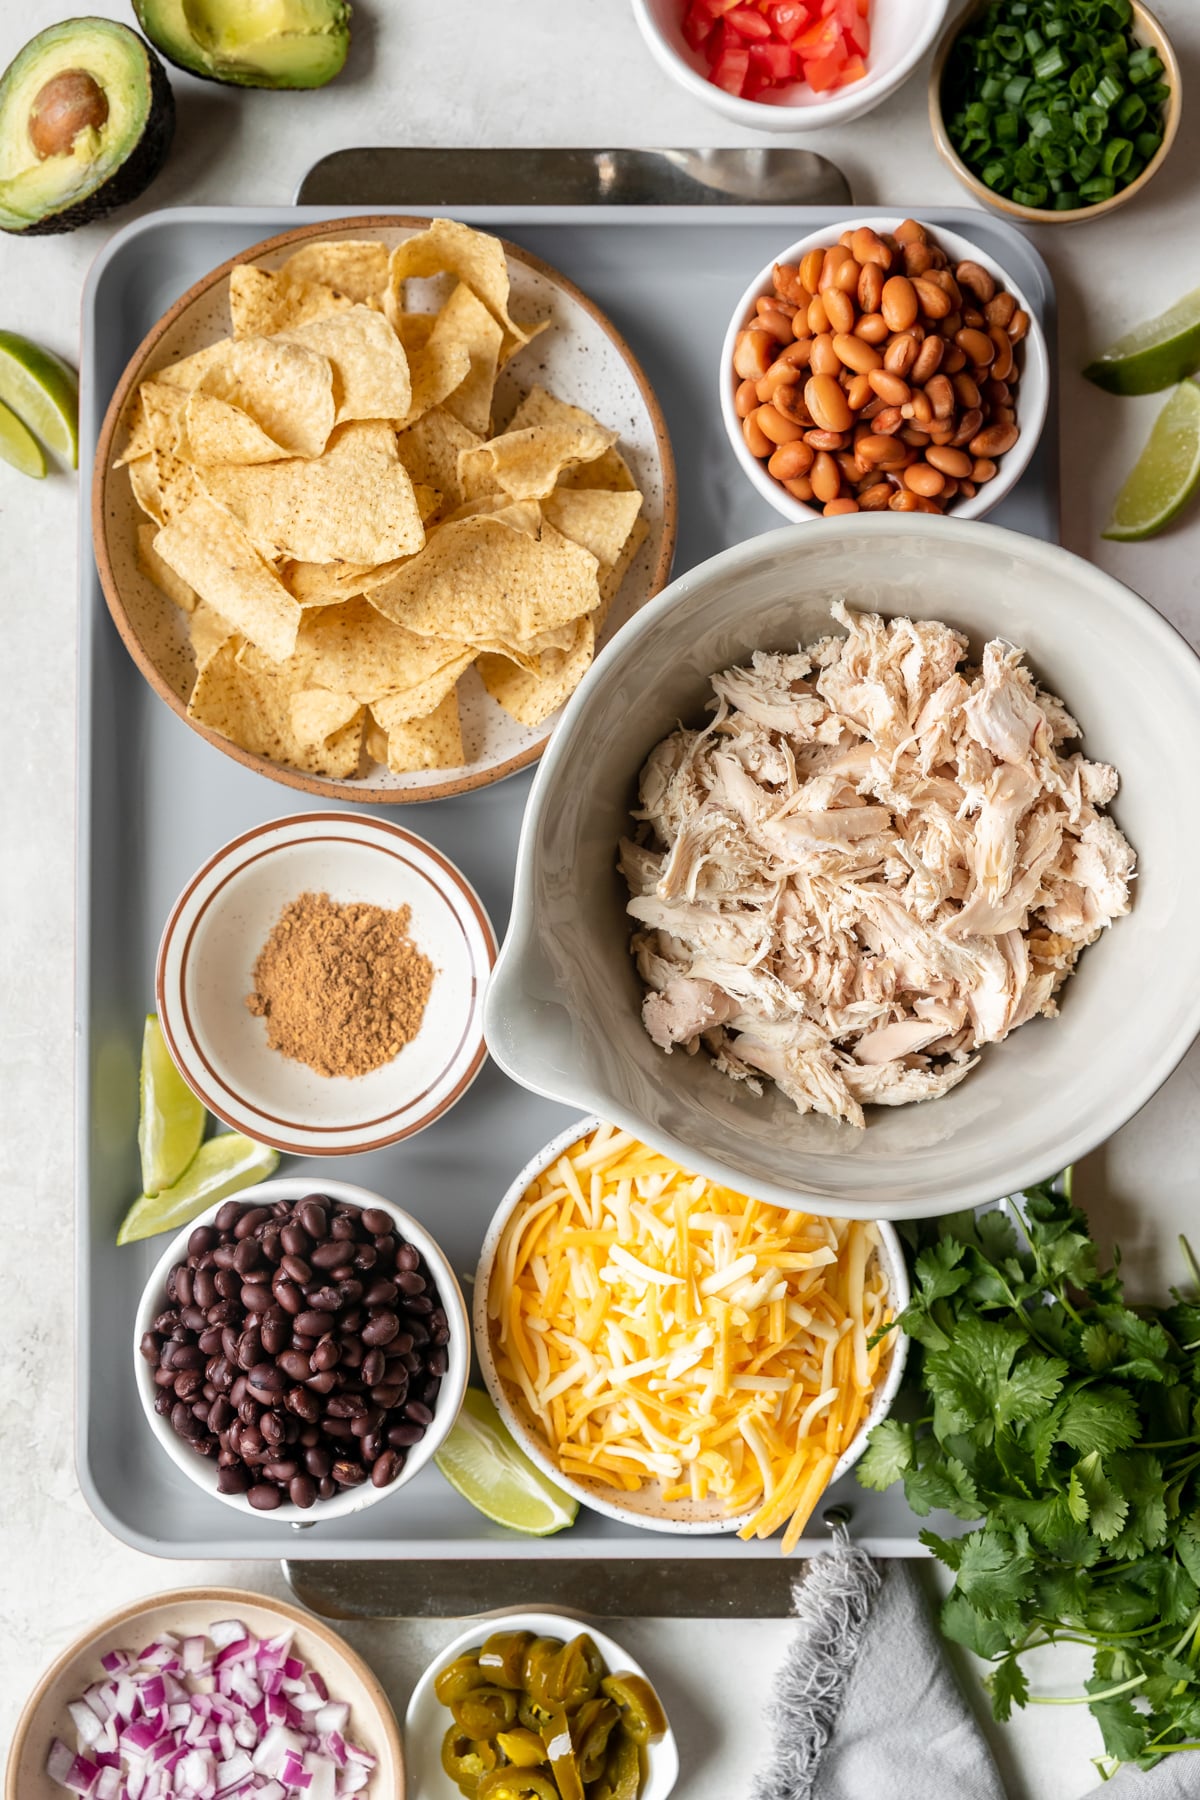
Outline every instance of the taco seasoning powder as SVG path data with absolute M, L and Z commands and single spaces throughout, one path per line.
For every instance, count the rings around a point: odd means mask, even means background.
M 410 907 L 389 910 L 367 903 L 337 903 L 326 893 L 305 892 L 286 906 L 256 960 L 247 1006 L 251 1013 L 266 1020 L 269 1047 L 327 1077 L 355 1077 L 387 1065 L 417 1035 L 434 980 L 434 967 L 409 936 Z

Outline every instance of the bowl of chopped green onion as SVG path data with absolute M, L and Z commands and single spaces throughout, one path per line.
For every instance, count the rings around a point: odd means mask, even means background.
M 1169 153 L 1180 119 L 1181 75 L 1175 52 L 1160 24 L 1139 0 L 979 0 L 940 40 L 930 76 L 929 107 L 935 142 L 942 157 L 978 200 L 1028 223 L 1072 223 L 1101 216 L 1132 198 L 1151 180 Z

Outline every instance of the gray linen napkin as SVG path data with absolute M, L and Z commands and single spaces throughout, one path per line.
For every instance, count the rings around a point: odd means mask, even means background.
M 752 1800 L 1007 1800 L 988 1745 L 956 1682 L 912 1572 L 904 1561 L 878 1566 L 861 1550 L 840 1537 L 829 1554 L 814 1558 L 795 1590 L 798 1633 L 778 1678 L 772 1710 L 775 1739 L 770 1765 L 755 1781 Z M 1171 1755 L 1150 1772 L 1126 1766 L 1094 1792 L 1108 1800 L 1196 1800 L 1200 1793 L 1200 1751 Z

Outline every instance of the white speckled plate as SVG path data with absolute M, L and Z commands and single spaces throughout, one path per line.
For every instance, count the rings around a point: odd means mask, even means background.
M 619 446 L 645 498 L 643 516 L 650 530 L 610 610 L 598 649 L 668 580 L 677 529 L 674 461 L 661 409 L 639 364 L 615 328 L 587 297 L 550 266 L 507 242 L 513 313 L 519 318 L 550 319 L 552 324 L 502 370 L 496 389 L 495 419 L 502 427 L 528 389 L 539 384 L 620 431 Z M 126 412 L 139 383 L 155 371 L 230 334 L 226 278 L 235 262 L 276 269 L 301 245 L 316 239 L 371 238 L 393 245 L 427 227 L 428 220 L 398 217 L 325 221 L 274 237 L 217 267 L 185 293 L 143 340 L 117 386 L 99 437 L 93 484 L 93 534 L 98 568 L 110 612 L 134 660 L 159 696 L 183 718 L 196 671 L 183 617 L 137 567 L 136 527 L 145 520 L 133 497 L 127 472 L 112 465 L 124 442 Z M 523 727 L 488 696 L 474 668 L 458 684 L 466 761 L 464 768 L 396 774 L 370 761 L 360 777 L 350 782 L 306 774 L 242 750 L 216 733 L 187 719 L 188 724 L 223 752 L 282 783 L 328 797 L 387 804 L 437 799 L 489 784 L 537 761 L 560 715 L 534 728 Z

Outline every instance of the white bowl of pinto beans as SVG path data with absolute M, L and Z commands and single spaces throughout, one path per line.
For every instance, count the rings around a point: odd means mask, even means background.
M 963 236 L 910 219 L 882 217 L 825 227 L 784 248 L 748 285 L 730 321 L 721 356 L 719 403 L 737 461 L 763 497 L 788 520 L 885 510 L 980 518 L 1013 488 L 1034 452 L 1045 422 L 1050 390 L 1046 340 L 1026 296 L 1003 268 Z

